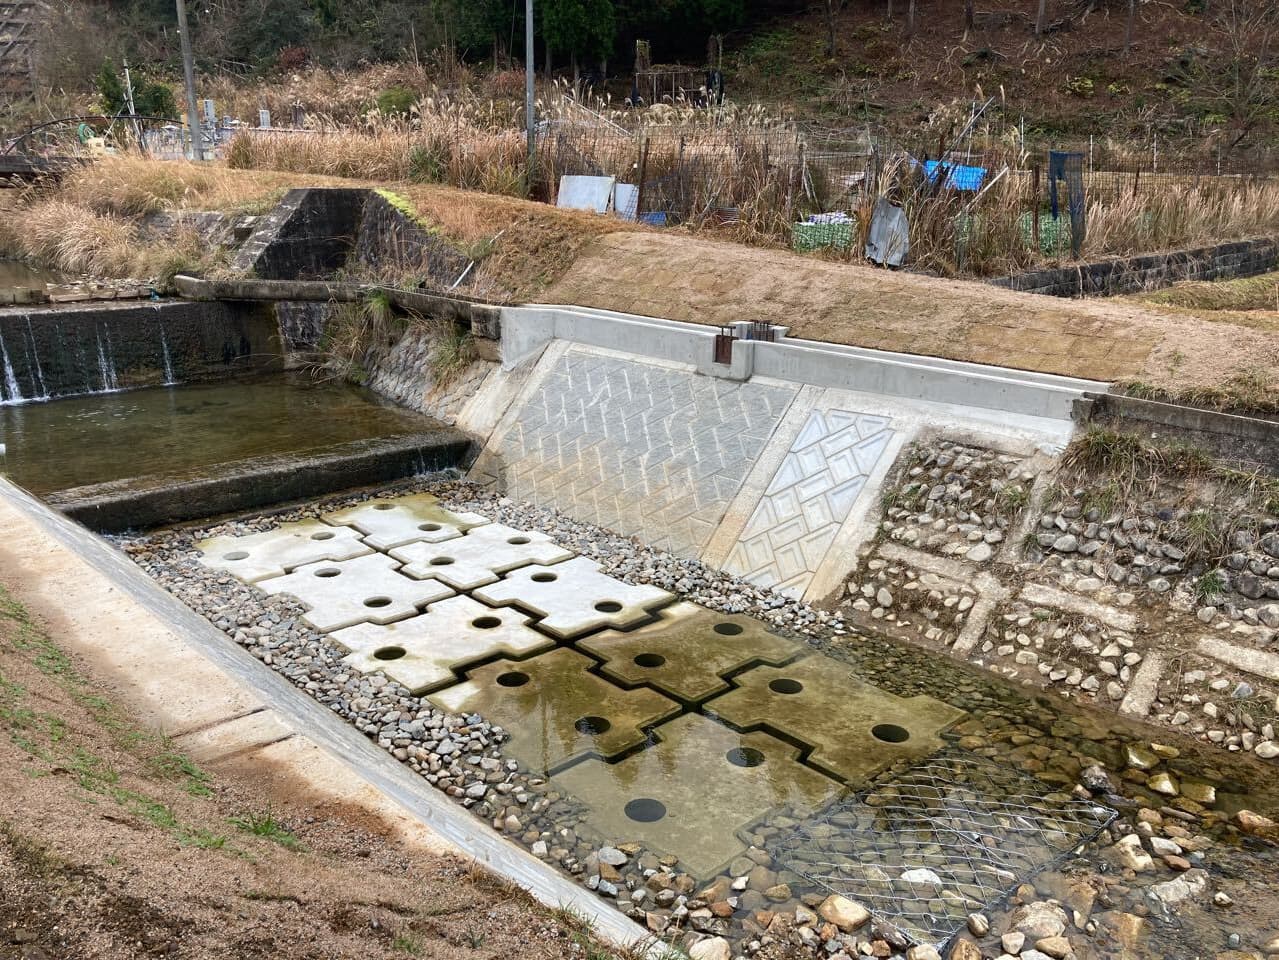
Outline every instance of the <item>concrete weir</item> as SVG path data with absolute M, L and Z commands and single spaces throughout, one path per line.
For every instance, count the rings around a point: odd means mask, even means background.
M 487 440 L 470 476 L 500 485 L 516 498 L 542 503 L 684 557 L 693 557 L 789 595 L 814 600 L 825 597 L 855 565 L 857 549 L 873 533 L 876 491 L 904 446 L 923 436 L 945 432 L 1023 455 L 1061 450 L 1073 433 L 1072 413 L 1083 395 L 1105 393 L 1106 383 L 793 339 L 776 329 L 774 341 L 735 339 L 727 364 L 715 361 L 715 327 L 566 306 L 503 307 L 501 318 L 501 370 L 492 371 L 458 422 Z

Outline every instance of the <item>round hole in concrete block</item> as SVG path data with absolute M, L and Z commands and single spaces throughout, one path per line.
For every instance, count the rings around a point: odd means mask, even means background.
M 373 654 L 375 659 L 383 661 L 393 661 L 404 657 L 406 653 L 404 648 L 397 646 L 390 646 L 377 649 Z
M 741 767 L 755 767 L 761 765 L 765 762 L 765 755 L 759 750 L 748 747 L 730 749 L 726 754 L 726 758 L 730 764 Z
M 580 733 L 588 735 L 599 735 L 608 731 L 611 727 L 611 723 L 606 718 L 595 716 L 585 716 L 578 719 L 574 725 L 575 729 Z
M 326 541 L 335 538 L 335 533 L 328 531 L 321 531 L 311 535 L 310 539 L 317 541 Z
M 889 743 L 904 743 L 911 737 L 909 731 L 897 724 L 878 724 L 871 728 L 871 735 L 881 741 Z
M 444 566 L 454 564 L 454 558 L 443 556 L 434 558 L 430 561 L 430 565 L 437 566 Z
M 442 528 L 440 524 L 428 522 L 428 523 L 419 524 L 418 529 L 425 532 L 433 532 L 438 531 Z
M 715 633 L 725 636 L 734 636 L 739 635 L 743 632 L 743 628 L 737 624 L 729 622 L 722 622 L 716 624 L 713 628 Z
M 242 551 L 233 551 L 228 553 L 223 556 L 223 559 L 227 561 L 237 561 L 245 559 L 249 556 L 249 552 L 240 550 Z
M 387 503 L 379 503 L 374 505 L 374 509 L 381 511 L 384 511 L 394 509 L 394 505 Z
M 634 822 L 649 823 L 658 821 L 664 818 L 667 812 L 665 805 L 656 799 L 648 798 L 638 798 L 628 802 L 624 808 L 625 815 Z
M 382 608 L 390 605 L 392 602 L 391 598 L 383 596 L 368 597 L 364 602 L 364 606 L 371 608 Z
M 510 688 L 522 686 L 528 683 L 529 679 L 529 675 L 518 671 L 510 671 L 497 676 L 496 681 L 499 685 Z
M 339 576 L 341 574 L 341 570 L 337 568 L 322 568 L 314 572 L 314 576 L 321 578 L 331 578 Z
M 507 539 L 507 543 L 513 545 L 525 545 L 531 542 L 529 537 L 524 536 L 515 536 Z
M 637 666 L 648 668 L 655 668 L 660 667 L 666 663 L 666 658 L 659 654 L 651 653 L 643 653 L 635 657 L 633 661 Z
M 479 629 L 492 629 L 500 626 L 502 622 L 498 617 L 492 616 L 482 616 L 470 622 L 472 626 Z
M 791 695 L 800 693 L 804 686 L 798 681 L 788 678 L 779 678 L 769 682 L 769 689 L 776 693 L 787 695 Z
M 616 601 L 608 600 L 598 602 L 594 606 L 596 611 L 604 613 L 616 613 L 622 610 L 622 605 Z
M 530 579 L 534 582 L 543 583 L 555 582 L 559 578 L 556 574 L 544 572 L 533 574 Z

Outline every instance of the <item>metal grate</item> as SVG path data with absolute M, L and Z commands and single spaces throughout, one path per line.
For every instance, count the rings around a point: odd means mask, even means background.
M 857 900 L 916 942 L 944 945 L 964 926 L 969 913 L 990 909 L 1033 874 L 1060 861 L 1107 826 L 1117 812 L 1094 802 L 1049 797 L 1042 782 L 1009 767 L 951 748 L 862 793 L 836 801 L 813 820 L 800 825 L 769 851 L 781 867 L 792 871 L 819 888 Z

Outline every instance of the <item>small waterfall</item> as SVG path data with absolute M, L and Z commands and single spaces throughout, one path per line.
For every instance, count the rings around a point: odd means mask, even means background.
M 167 341 L 163 324 L 161 322 L 160 327 L 164 372 L 164 378 L 163 385 L 167 386 L 174 385 L 176 382 L 172 365 L 171 356 Z
M 113 392 L 119 390 L 117 377 L 114 367 L 113 359 L 109 355 L 109 350 L 104 348 L 101 332 L 96 333 L 99 372 L 103 392 Z M 107 338 L 108 348 L 110 344 L 109 332 Z
M 20 403 L 24 400 L 6 347 L 2 336 L 0 336 L 0 358 L 3 364 L 4 386 L 4 398 L 0 402 L 11 403 Z
M 49 395 L 44 378 L 37 344 L 30 315 L 26 316 L 28 335 L 30 342 L 30 359 L 34 366 L 39 394 L 38 400 L 49 400 Z

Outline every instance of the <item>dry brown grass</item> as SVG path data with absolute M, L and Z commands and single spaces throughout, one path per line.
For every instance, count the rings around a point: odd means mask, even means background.
M 234 171 L 220 164 L 195 164 L 183 161 L 158 161 L 134 154 L 122 154 L 103 158 L 78 168 L 59 183 L 55 191 L 59 198 L 85 207 L 98 213 L 132 217 L 168 210 L 217 210 L 229 212 L 261 212 L 272 207 L 289 188 L 321 183 L 317 178 L 296 176 L 272 171 Z

